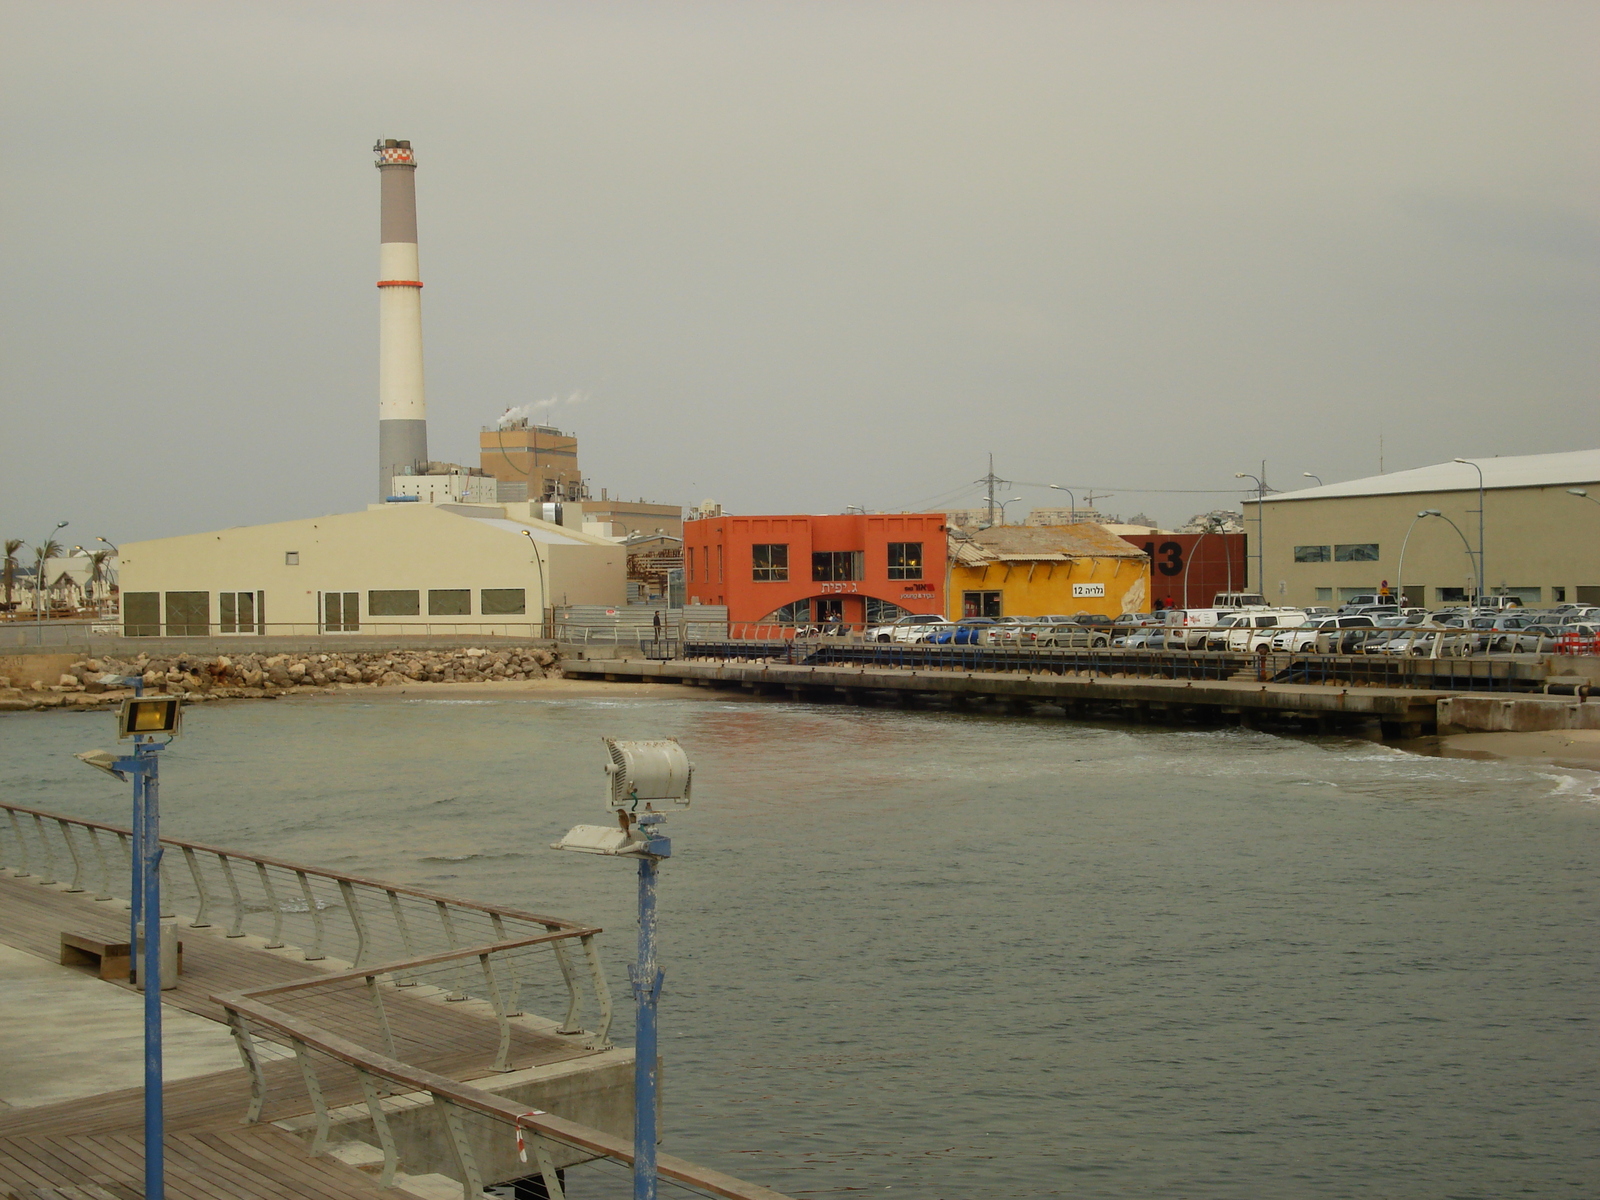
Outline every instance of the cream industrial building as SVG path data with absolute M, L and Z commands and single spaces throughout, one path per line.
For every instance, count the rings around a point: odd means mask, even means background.
M 626 551 L 613 541 L 526 516 L 529 507 L 390 503 L 359 512 L 122 544 L 120 577 L 124 633 L 128 636 L 194 636 L 332 633 L 538 635 L 551 607 L 572 604 L 620 606 L 626 601 Z
M 1333 604 L 1389 586 L 1396 593 L 1402 583 L 1409 603 L 1431 608 L 1466 602 L 1477 589 L 1481 469 L 1484 586 L 1487 595 L 1513 595 L 1525 605 L 1546 607 L 1565 602 L 1600 603 L 1600 449 L 1458 461 L 1272 495 L 1245 503 L 1246 529 L 1255 543 L 1250 567 L 1253 580 L 1261 581 L 1269 603 Z M 1588 497 L 1571 494 L 1571 488 L 1591 492 Z

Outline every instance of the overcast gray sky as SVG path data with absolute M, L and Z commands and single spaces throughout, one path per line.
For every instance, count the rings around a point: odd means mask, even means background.
M 972 503 L 990 450 L 1002 476 L 1116 491 L 1106 509 L 1175 521 L 1235 497 L 1132 489 L 1227 489 L 1263 458 L 1277 487 L 1366 475 L 1405 468 L 1464 454 L 1529 453 L 1598 445 L 1596 332 L 1600 300 L 1596 83 L 1600 6 L 1587 3 L 1360 2 L 728 3 L 8 2 L 0 14 L 3 246 L 0 534 L 35 540 L 62 518 L 72 541 L 138 538 L 353 509 L 368 503 L 376 451 L 377 179 L 369 149 L 376 136 L 410 138 L 417 149 L 431 452 L 475 464 L 476 431 L 508 406 L 562 397 L 551 419 L 579 434 L 585 473 L 615 494 L 689 504 L 712 496 L 734 511 L 830 511 Z

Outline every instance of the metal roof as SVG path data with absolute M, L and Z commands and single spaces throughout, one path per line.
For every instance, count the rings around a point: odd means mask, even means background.
M 1544 454 L 1477 458 L 1464 463 L 1448 462 L 1392 473 L 1265 496 L 1266 503 L 1332 498 L 1457 491 L 1477 491 L 1480 476 L 1471 463 L 1481 467 L 1485 490 L 1600 483 L 1600 448 Z M 1256 498 L 1247 495 L 1244 503 L 1254 503 Z
M 1063 561 L 1090 557 L 1144 558 L 1144 552 L 1097 524 L 1082 522 L 1063 526 L 995 526 L 975 532 L 969 540 L 951 540 L 950 555 L 953 560 L 966 566 L 998 561 Z

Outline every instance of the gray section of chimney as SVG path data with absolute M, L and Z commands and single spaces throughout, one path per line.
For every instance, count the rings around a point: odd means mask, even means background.
M 417 243 L 417 229 L 414 164 L 380 164 L 381 196 L 381 231 L 380 242 Z
M 380 502 L 393 493 L 393 476 L 421 473 L 428 462 L 426 420 L 391 420 L 379 421 L 380 484 L 379 491 Z

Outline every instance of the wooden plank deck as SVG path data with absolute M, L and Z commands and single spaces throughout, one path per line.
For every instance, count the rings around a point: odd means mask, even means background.
M 225 1131 L 168 1133 L 165 1142 L 166 1192 L 174 1200 L 276 1200 L 287 1195 L 332 1200 L 368 1200 L 391 1193 L 379 1188 L 375 1179 L 358 1170 L 328 1158 L 312 1158 L 300 1140 L 268 1125 Z M 142 1138 L 135 1134 L 105 1134 L 97 1136 L 19 1136 L 0 1139 L 0 1186 L 8 1195 L 30 1196 L 26 1189 L 94 1184 L 120 1200 L 137 1200 L 144 1195 Z
M 165 1088 L 169 1195 L 196 1200 L 250 1200 L 289 1194 L 318 1197 L 365 1196 L 378 1190 L 367 1176 L 342 1164 L 309 1157 L 299 1141 L 267 1124 L 242 1125 L 250 1094 L 250 1076 L 240 1068 L 168 1083 Z M 0 1110 L 0 1196 L 15 1188 L 97 1184 L 122 1199 L 142 1194 L 142 1087 L 35 1107 Z M 461 1081 L 488 1077 L 500 1034 L 496 1021 L 463 1005 L 447 1004 L 386 988 L 385 1007 L 400 1059 Z M 304 980 L 332 972 L 326 963 L 305 962 L 224 938 L 222 928 L 190 929 L 180 923 L 185 968 L 178 987 L 163 992 L 162 1001 L 214 1021 L 225 1019 L 212 994 Z M 60 932 L 73 930 L 126 939 L 128 916 L 125 906 L 41 885 L 34 879 L 0 874 L 0 942 L 58 962 Z M 357 984 L 323 994 L 284 998 L 286 1008 L 341 1036 L 379 1049 L 371 1000 Z M 580 1038 L 546 1034 L 514 1025 L 510 1065 L 516 1069 L 590 1056 Z M 311 1112 L 298 1066 L 291 1058 L 266 1063 L 269 1084 L 265 1123 Z M 353 1071 L 323 1059 L 316 1064 L 324 1095 L 331 1107 L 357 1102 L 362 1094 Z M 108 983 L 139 995 L 126 983 Z

